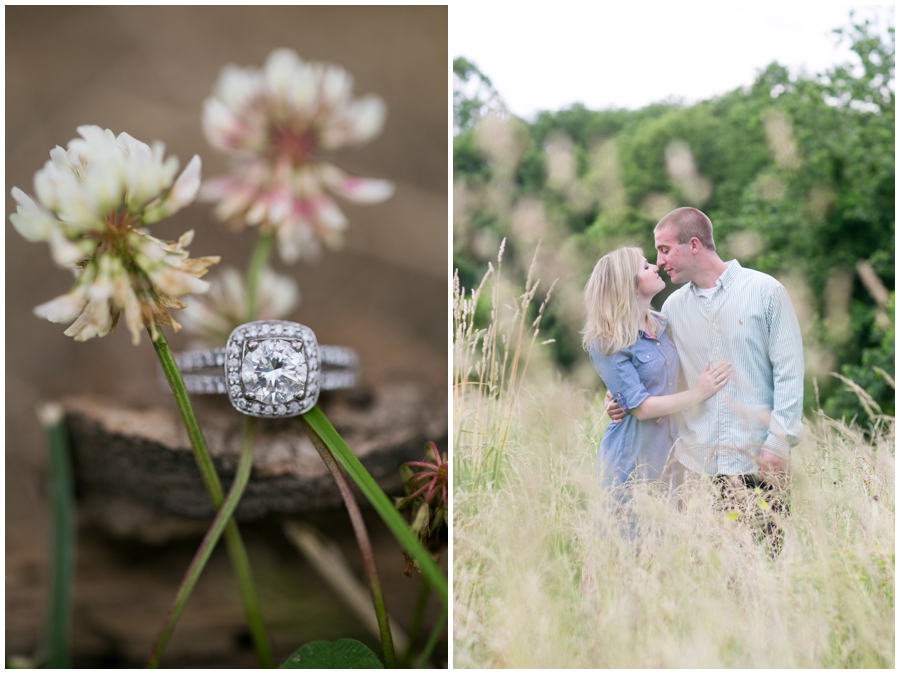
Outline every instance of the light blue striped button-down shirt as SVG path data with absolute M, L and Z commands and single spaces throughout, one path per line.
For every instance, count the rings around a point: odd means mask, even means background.
M 758 472 L 757 460 L 761 448 L 786 459 L 802 436 L 802 415 L 804 368 L 801 334 L 795 312 L 785 289 L 777 280 L 763 273 L 743 267 L 733 259 L 717 281 L 714 294 L 709 299 L 697 293 L 698 289 L 692 282 L 674 292 L 662 307 L 679 354 L 686 384 L 693 387 L 706 363 L 731 362 L 733 371 L 727 385 L 709 399 L 686 410 L 680 416 L 675 452 L 679 461 L 691 471 L 708 474 L 742 474 Z

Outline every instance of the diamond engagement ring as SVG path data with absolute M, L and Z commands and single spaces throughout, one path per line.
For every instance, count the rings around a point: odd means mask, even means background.
M 243 414 L 266 418 L 290 417 L 304 413 L 316 404 L 320 391 L 353 387 L 358 379 L 358 358 L 354 350 L 344 347 L 319 345 L 312 330 L 306 326 L 288 321 L 264 320 L 243 324 L 232 332 L 224 348 L 188 352 L 175 355 L 175 361 L 182 373 L 186 389 L 193 393 L 227 394 L 232 405 Z M 203 369 L 211 372 L 202 375 Z

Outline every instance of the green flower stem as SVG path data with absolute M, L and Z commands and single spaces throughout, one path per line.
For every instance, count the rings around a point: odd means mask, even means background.
M 215 547 L 227 526 L 249 481 L 252 465 L 252 450 L 255 421 L 253 417 L 246 416 L 244 422 L 241 449 L 237 470 L 230 490 L 186 573 L 158 637 L 146 667 L 154 668 L 159 666 L 165 648 L 184 607 Z
M 300 417 L 309 436 L 317 443 L 316 437 L 327 446 L 372 505 L 397 540 L 412 558 L 416 560 L 423 574 L 442 600 L 446 610 L 448 603 L 448 586 L 447 581 L 428 552 L 411 532 L 406 522 L 383 491 L 349 448 L 319 408 L 315 406 Z
M 157 339 L 151 339 L 166 377 L 171 388 L 189 438 L 200 473 L 214 507 L 218 510 L 224 501 L 223 489 L 213 464 L 191 405 L 182 378 L 166 340 L 160 328 Z M 224 535 L 241 596 L 258 659 L 262 667 L 269 668 L 275 665 L 262 623 L 248 556 L 236 524 L 229 520 Z
M 75 552 L 74 500 L 71 464 L 63 412 L 60 405 L 53 403 L 42 406 L 39 412 L 39 418 L 45 432 L 49 451 L 49 470 L 52 517 L 50 604 L 45 645 L 46 653 L 45 668 L 70 668 L 70 642 L 72 603 L 72 583 L 74 572 Z
M 388 498 L 338 434 L 319 408 L 315 406 L 300 418 L 308 434 L 328 466 L 327 455 L 337 459 L 380 515 L 385 523 L 408 553 L 417 561 L 422 572 L 441 597 L 446 611 L 448 604 L 448 590 L 447 583 L 429 554 L 409 530 L 408 526 Z M 274 241 L 274 232 L 264 232 L 259 235 L 250 260 L 247 273 L 247 322 L 255 320 L 258 283 L 263 270 L 267 264 Z M 375 596 L 377 586 L 377 577 L 369 576 L 384 646 L 385 628 L 389 631 L 386 612 Z M 348 506 L 348 511 L 353 521 L 353 510 Z M 391 642 L 390 650 L 393 661 L 393 646 Z
M 224 498 L 222 486 L 207 448 L 191 404 L 179 370 L 163 333 L 160 328 L 157 338 L 152 342 L 173 395 L 194 452 L 195 459 L 205 486 L 215 507 L 219 508 Z
M 410 624 L 409 641 L 406 653 L 403 658 L 403 667 L 408 667 L 412 659 L 415 644 L 418 640 L 424 619 L 426 606 L 429 595 L 429 587 L 427 581 L 423 578 L 420 583 L 419 591 L 418 591 Z
M 424 669 L 435 647 L 446 622 L 447 616 L 445 611 L 438 618 L 416 666 L 417 669 Z
M 352 523 L 368 580 L 379 628 L 386 667 L 394 669 L 396 665 L 394 647 L 387 613 L 381 589 L 373 550 L 361 512 L 347 480 L 330 449 L 319 437 L 313 434 L 311 438 L 321 457 L 332 474 L 339 489 Z
M 273 231 L 259 233 L 248 267 L 246 288 L 247 294 L 246 302 L 247 306 L 247 313 L 246 322 L 256 321 L 257 301 L 257 291 L 262 272 L 268 263 L 275 236 Z

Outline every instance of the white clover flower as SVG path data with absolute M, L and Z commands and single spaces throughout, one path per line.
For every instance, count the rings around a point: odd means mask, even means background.
M 243 274 L 234 267 L 224 267 L 213 277 L 209 279 L 209 292 L 189 305 L 181 316 L 185 331 L 198 337 L 191 346 L 198 349 L 225 346 L 229 336 L 234 329 L 248 321 L 247 291 Z M 292 278 L 277 274 L 267 267 L 262 270 L 256 291 L 255 315 L 248 320 L 274 320 L 286 318 L 299 304 L 300 294 L 296 281 Z
M 388 181 L 353 177 L 322 158 L 332 151 L 366 142 L 380 134 L 386 111 L 383 101 L 375 95 L 352 98 L 353 78 L 343 69 L 332 64 L 304 62 L 290 49 L 272 51 L 262 69 L 225 66 L 203 110 L 203 129 L 211 145 L 231 155 L 233 173 L 207 181 L 201 190 L 201 199 L 218 202 L 215 214 L 224 221 L 276 230 L 280 254 L 285 262 L 295 262 L 302 256 L 315 256 L 323 243 L 331 248 L 341 246 L 347 220 L 328 192 L 359 203 L 377 203 L 393 195 L 393 185 Z
M 37 202 L 16 186 L 11 192 L 18 205 L 16 214 L 9 216 L 14 226 L 29 241 L 47 241 L 56 264 L 76 270 L 77 282 L 70 292 L 35 308 L 35 314 L 56 323 L 75 321 L 64 333 L 80 342 L 112 332 L 122 312 L 134 344 L 138 344 L 143 326 L 149 328 L 156 339 L 156 325 L 172 325 L 177 330 L 181 327 L 166 310 L 186 307 L 177 297 L 207 291 L 208 283 L 198 280 L 219 257 L 189 258 L 185 248 L 194 236 L 191 230 L 176 243 L 166 242 L 149 235 L 143 227 L 180 210 L 194 199 L 200 186 L 200 158 L 196 155 L 177 179 L 178 161 L 173 157 L 163 158 L 164 146 L 157 142 L 151 147 L 122 132 L 117 138 L 111 131 L 95 126 L 79 126 L 80 138 L 72 139 L 65 150 L 58 146 L 49 153 L 51 158 L 35 176 L 34 185 Z

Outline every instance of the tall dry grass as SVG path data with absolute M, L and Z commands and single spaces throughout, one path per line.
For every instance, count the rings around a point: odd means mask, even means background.
M 534 274 L 540 246 L 536 250 L 526 278 L 524 293 L 504 304 L 500 297 L 507 288 L 502 277 L 502 265 L 505 239 L 500 244 L 496 268 L 491 264 L 480 285 L 470 292 L 460 286 L 458 276 L 454 275 L 454 446 L 454 480 L 458 484 L 477 489 L 495 484 L 502 474 L 502 468 L 508 457 L 506 451 L 513 406 L 522 388 L 538 336 L 541 317 L 552 292 L 552 283 L 533 319 L 528 316 L 541 282 Z M 476 317 L 486 289 L 490 289 L 490 318 L 487 327 L 478 328 Z
M 883 418 L 871 435 L 818 414 L 806 419 L 806 440 L 793 451 L 788 517 L 783 520 L 784 546 L 775 558 L 755 538 L 752 526 L 720 509 L 707 484 L 687 485 L 682 505 L 643 486 L 635 489 L 633 499 L 636 543 L 621 535 L 594 478 L 597 447 L 608 419 L 602 413 L 602 391 L 581 389 L 555 374 L 541 357 L 540 337 L 528 312 L 535 313 L 535 281 L 518 297 L 502 285 L 493 269 L 474 294 L 457 287 L 455 295 L 454 486 L 454 666 L 459 667 L 894 667 L 894 420 Z M 474 326 L 475 306 L 490 297 L 491 324 L 480 330 Z

